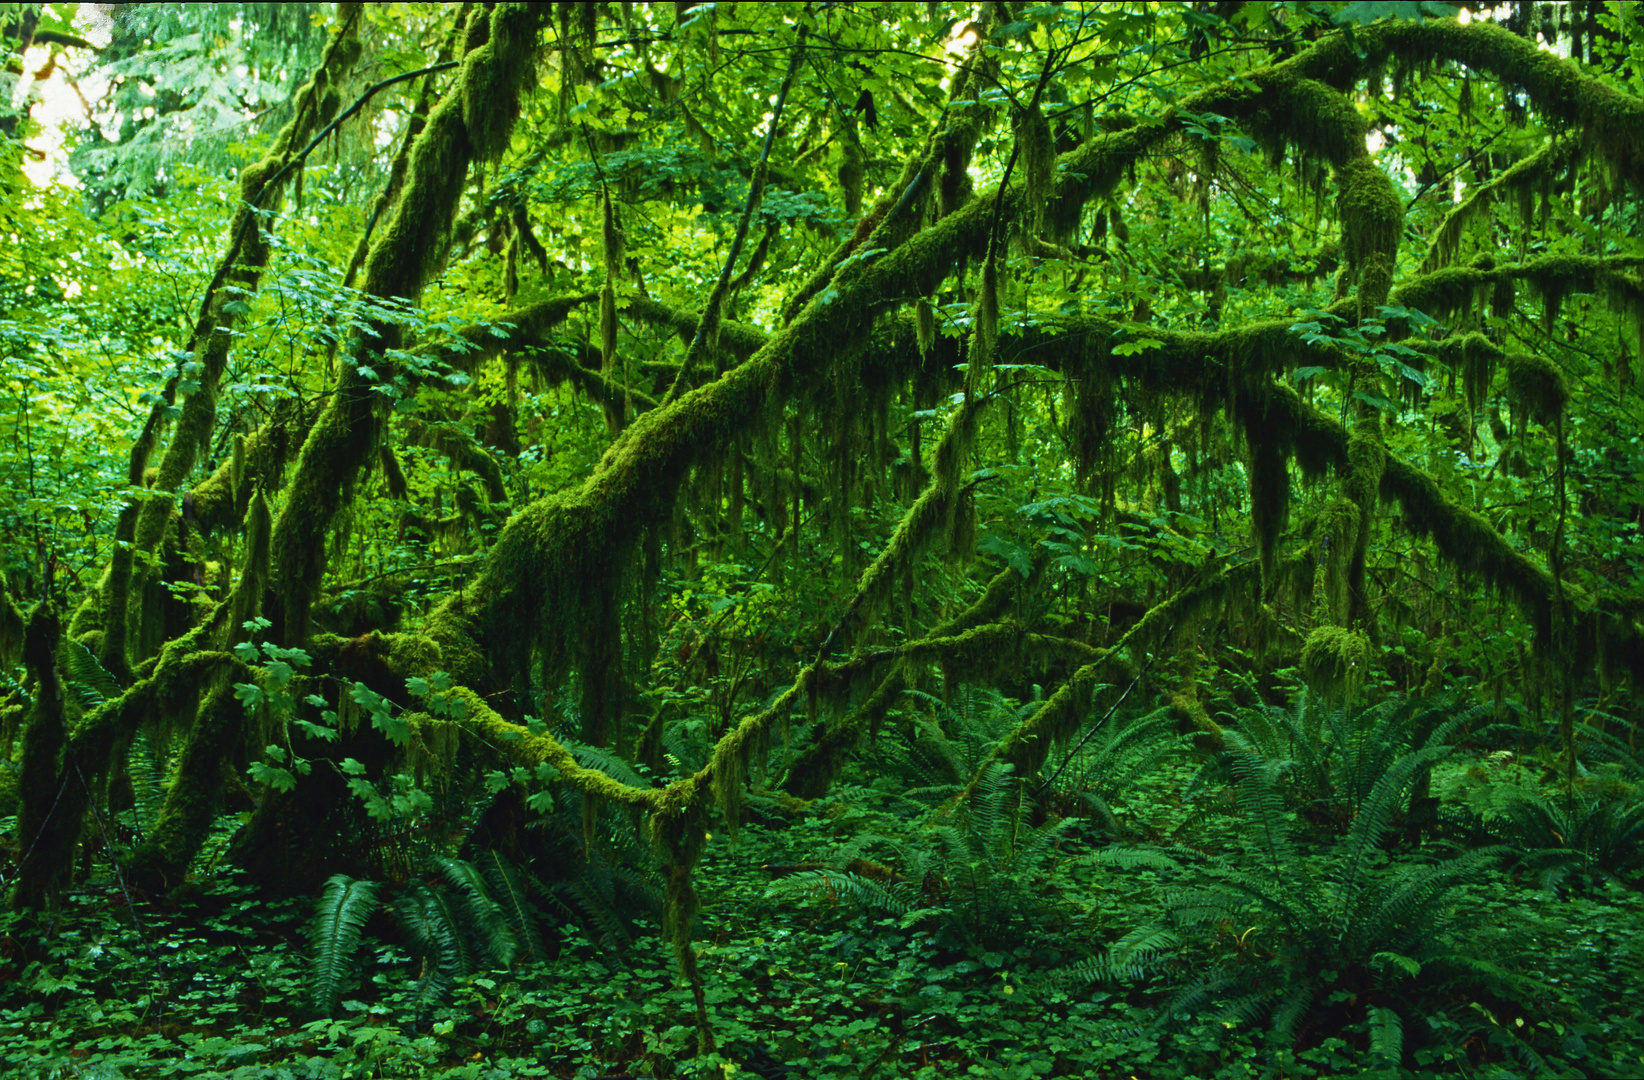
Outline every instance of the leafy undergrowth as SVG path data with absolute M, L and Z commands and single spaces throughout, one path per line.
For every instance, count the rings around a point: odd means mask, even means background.
M 736 840 L 715 835 L 697 875 L 705 906 L 697 939 L 716 1051 L 698 1054 L 693 1002 L 668 949 L 640 916 L 627 944 L 572 920 L 546 921 L 548 962 L 468 971 L 428 1003 L 426 970 L 384 908 L 371 914 L 332 1015 L 317 1014 L 308 957 L 312 898 L 265 903 L 221 869 L 164 906 L 127 897 L 115 879 L 94 876 L 49 917 L 0 921 L 0 1074 L 25 1078 L 223 1076 L 244 1080 L 351 1077 L 1006 1077 L 1619 1076 L 1644 1074 L 1644 902 L 1630 873 L 1568 877 L 1556 891 L 1526 858 L 1456 859 L 1457 850 L 1508 852 L 1473 806 L 1503 764 L 1501 754 L 1457 753 L 1432 774 L 1443 807 L 1421 843 L 1364 829 L 1377 797 L 1404 781 L 1364 786 L 1352 814 L 1322 815 L 1298 783 L 1249 754 L 1221 772 L 1183 751 L 1082 815 L 1078 787 L 1049 799 L 1069 816 L 1035 814 L 1004 772 L 982 787 L 965 813 L 947 813 L 941 785 L 910 792 L 900 775 L 862 776 L 792 821 L 758 798 Z M 1398 888 L 1429 890 L 1403 923 Z M 1378 841 L 1355 856 L 1354 836 Z

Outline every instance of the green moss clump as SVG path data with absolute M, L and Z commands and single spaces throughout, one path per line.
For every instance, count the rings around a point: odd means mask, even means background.
M 1361 516 L 1360 508 L 1344 497 L 1338 497 L 1321 510 L 1314 523 L 1312 545 L 1317 568 L 1315 589 L 1324 616 L 1337 623 L 1345 622 L 1349 615 L 1349 568 L 1357 542 Z
M 1206 741 L 1209 747 L 1220 747 L 1224 737 L 1222 727 L 1212 718 L 1199 697 L 1197 682 L 1191 681 L 1166 695 L 1166 700 L 1177 721 L 1197 729 L 1202 733 L 1198 738 Z
M 1527 423 L 1533 421 L 1555 429 L 1561 424 L 1570 400 L 1570 392 L 1561 370 L 1549 360 L 1538 355 L 1515 353 L 1507 356 L 1505 362 L 1507 395 L 1514 411 L 1514 424 L 1521 434 Z
M 1372 648 L 1369 640 L 1364 634 L 1339 626 L 1321 626 L 1314 629 L 1305 640 L 1301 654 L 1300 665 L 1303 677 L 1314 691 L 1330 698 L 1345 700 L 1351 698 L 1368 673 L 1372 659 Z
M 1404 221 L 1403 203 L 1391 179 L 1362 149 L 1359 155 L 1339 168 L 1337 211 L 1342 227 L 1342 247 L 1347 269 L 1359 276 L 1361 309 L 1386 303 L 1391 273 L 1402 237 Z M 1365 270 L 1377 268 L 1380 274 L 1368 280 L 1364 276 Z

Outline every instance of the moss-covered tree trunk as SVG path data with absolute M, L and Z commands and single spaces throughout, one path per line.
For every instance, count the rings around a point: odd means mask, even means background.
M 157 650 L 161 635 L 141 624 L 153 615 L 140 600 L 153 581 L 162 545 L 179 543 L 174 493 L 188 479 L 214 434 L 219 389 L 239 323 L 273 251 L 269 239 L 287 187 L 298 177 L 297 154 L 340 110 L 340 90 L 361 55 L 359 3 L 339 3 L 336 23 L 314 75 L 294 94 L 292 119 L 281 129 L 270 152 L 240 172 L 240 205 L 230 225 L 230 238 L 202 304 L 188 347 L 195 367 L 188 381 L 167 387 L 173 398 L 183 384 L 189 386 L 153 477 L 144 466 L 160 440 L 159 405 L 133 453 L 129 482 L 153 491 L 134 501 L 121 516 L 119 540 L 104 584 L 99 655 L 105 667 L 123 678 L 132 664 Z
M 11 902 L 17 908 L 40 908 L 49 905 L 68 880 L 80 826 L 81 801 L 64 797 L 68 785 L 77 782 L 70 762 L 66 760 L 67 729 L 63 686 L 57 668 L 57 652 L 61 637 L 59 618 L 49 602 L 40 602 L 29 617 L 23 641 L 23 658 L 33 681 L 33 702 L 23 731 L 18 823 L 19 861 Z
M 506 148 L 524 96 L 534 89 L 537 35 L 550 6 L 514 3 L 474 8 L 461 40 L 463 59 L 455 85 L 431 112 L 410 153 L 401 196 L 389 221 L 379 230 L 366 258 L 362 286 L 367 295 L 415 302 L 443 255 L 471 164 L 497 156 Z M 325 570 L 326 540 L 337 517 L 352 498 L 357 476 L 376 454 L 386 400 L 375 388 L 396 375 L 392 352 L 406 342 L 403 326 L 381 319 L 351 343 L 352 361 L 341 365 L 335 389 L 303 445 L 273 527 L 270 581 L 264 604 L 276 640 L 298 645 L 308 637 L 312 605 Z M 295 796 L 266 798 L 235 850 L 239 861 L 266 868 L 322 866 L 326 861 L 316 849 L 328 843 L 287 819 L 306 812 L 304 793 L 320 781 L 303 779 Z M 556 305 L 556 318 L 562 318 L 565 305 Z M 321 801 L 330 808 L 335 793 Z
M 366 258 L 362 290 L 370 296 L 415 302 L 438 261 L 449 236 L 471 163 L 495 157 L 507 147 L 523 95 L 535 87 L 536 34 L 548 15 L 548 5 L 512 3 L 474 9 L 465 32 L 464 55 L 457 84 L 432 112 L 413 149 L 400 202 Z M 352 343 L 353 362 L 343 364 L 330 400 L 305 441 L 274 528 L 272 581 L 266 609 L 277 639 L 295 645 L 308 637 L 311 606 L 325 569 L 326 539 L 337 516 L 352 497 L 354 483 L 376 449 L 385 400 L 376 388 L 394 376 L 393 351 L 404 345 L 404 328 L 380 319 Z

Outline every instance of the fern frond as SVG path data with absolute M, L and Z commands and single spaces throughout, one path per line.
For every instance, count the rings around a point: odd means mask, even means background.
M 454 913 L 445 897 L 438 891 L 418 882 L 391 904 L 391 911 L 420 970 L 410 1004 L 410 1023 L 419 1025 L 432 1006 L 444 997 L 456 977 L 472 971 L 471 956 Z
M 495 900 L 484 877 L 473 864 L 460 859 L 436 857 L 433 861 L 443 876 L 463 897 L 463 907 L 468 916 L 470 929 L 484 952 L 496 966 L 504 968 L 510 966 L 519 952 L 520 944 Z
M 574 741 L 562 737 L 560 741 L 572 754 L 581 766 L 603 772 L 612 779 L 630 787 L 645 788 L 652 786 L 649 781 L 639 776 L 630 763 L 610 750 Z
M 1379 1006 L 1371 1006 L 1368 1010 L 1367 1026 L 1371 1053 L 1390 1066 L 1396 1067 L 1403 1059 L 1403 1019 L 1396 1010 Z
M 1350 890 L 1357 888 L 1370 864 L 1379 851 L 1383 840 L 1392 827 L 1394 816 L 1404 804 L 1404 797 L 1413 783 L 1418 771 L 1428 767 L 1448 753 L 1447 747 L 1430 747 L 1404 754 L 1381 774 L 1357 806 L 1344 846 L 1344 873 Z
M 605 940 L 616 945 L 626 946 L 632 943 L 632 936 L 618 913 L 617 896 L 610 875 L 602 872 L 598 873 L 585 869 L 556 890 L 556 899 L 574 916 L 579 916 L 599 929 Z
M 1183 865 L 1178 859 L 1159 850 L 1120 846 L 1101 848 L 1085 857 L 1089 864 L 1109 865 L 1128 870 L 1145 869 L 1180 871 Z
M 158 760 L 151 741 L 145 732 L 140 731 L 134 736 L 127 758 L 127 771 L 133 786 L 134 816 L 139 833 L 146 835 L 157 821 L 164 799 L 164 763 Z
M 1055 973 L 1056 981 L 1091 982 L 1137 982 L 1175 953 L 1181 944 L 1181 938 L 1171 931 L 1155 926 L 1144 926 L 1131 931 L 1112 944 L 1102 955 L 1084 960 Z
M 1274 1047 L 1288 1049 L 1296 1042 L 1296 1029 L 1312 1003 L 1315 995 L 1315 988 L 1311 981 L 1302 981 L 1293 988 L 1280 1004 L 1273 1008 L 1269 1037 Z
M 768 885 L 765 896 L 772 899 L 802 897 L 836 902 L 846 899 L 897 917 L 905 916 L 914 909 L 916 899 L 907 883 L 885 884 L 856 874 L 830 870 L 817 870 L 791 874 Z
M 1583 755 L 1592 761 L 1619 765 L 1624 775 L 1635 778 L 1644 772 L 1644 755 L 1640 754 L 1636 744 L 1630 744 L 1628 740 L 1617 736 L 1614 732 L 1586 722 L 1576 725 L 1576 737 L 1583 750 Z M 1611 718 L 1620 730 L 1627 730 L 1626 722 Z
M 1178 991 L 1158 1013 L 1155 1026 L 1161 1027 L 1172 1022 L 1176 1016 L 1200 1014 L 1211 1002 L 1220 999 L 1225 1000 L 1226 993 L 1237 988 L 1241 980 L 1239 975 L 1225 969 L 1217 969 Z
M 458 913 L 444 893 L 419 882 L 393 902 L 392 910 L 414 957 L 431 960 L 435 966 L 446 970 L 457 977 L 475 971 L 474 957 L 463 931 Z
M 1241 753 L 1232 759 L 1236 795 L 1241 808 L 1246 814 L 1251 828 L 1263 846 L 1264 853 L 1276 869 L 1295 865 L 1297 857 L 1285 820 L 1285 810 L 1281 796 L 1266 774 L 1264 761 Z
M 492 898 L 519 944 L 523 960 L 533 963 L 545 962 L 547 957 L 540 931 L 537 914 L 527 895 L 527 885 L 521 874 L 509 861 L 496 851 L 488 850 L 478 857 L 477 862 L 490 889 Z
M 65 642 L 62 652 L 64 666 L 69 677 L 69 682 L 79 695 L 83 706 L 89 710 L 120 696 L 121 690 L 116 680 L 100 663 L 86 646 L 75 640 L 70 639 Z
M 316 1008 L 328 1016 L 334 1009 L 347 980 L 365 923 L 377 906 L 378 885 L 374 882 L 358 880 L 338 873 L 327 881 L 308 928 L 311 950 L 312 992 Z

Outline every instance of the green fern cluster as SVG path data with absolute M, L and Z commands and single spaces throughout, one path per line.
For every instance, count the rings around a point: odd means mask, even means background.
M 1232 762 L 1257 763 L 1264 778 L 1307 818 L 1341 832 L 1357 819 L 1372 791 L 1406 755 L 1416 754 L 1410 789 L 1412 805 L 1425 798 L 1430 767 L 1447 755 L 1454 736 L 1489 715 L 1487 706 L 1466 707 L 1453 697 L 1395 697 L 1356 712 L 1342 707 L 1321 707 L 1302 694 L 1290 709 L 1262 705 L 1223 715 L 1226 753 L 1201 776 L 1199 783 L 1219 773 L 1225 777 Z
M 474 862 L 450 858 L 434 858 L 429 879 L 414 881 L 384 904 L 381 885 L 340 874 L 328 879 L 307 929 L 311 947 L 312 996 L 319 1013 L 330 1015 L 349 982 L 366 922 L 384 907 L 397 923 L 420 971 L 414 1007 L 419 1014 L 442 995 L 454 980 L 484 967 L 507 968 L 517 962 L 539 963 L 547 958 L 527 878 L 498 853 L 486 853 Z
M 596 828 L 590 833 L 581 793 L 565 784 L 556 791 L 553 811 L 543 816 L 535 828 L 540 837 L 535 856 L 525 864 L 537 894 L 566 920 L 584 924 L 592 937 L 617 950 L 633 945 L 636 920 L 658 918 L 662 908 L 663 887 L 648 840 L 640 834 L 632 814 L 621 808 L 596 802 L 589 806 Z M 595 748 L 572 746 L 580 764 L 595 769 L 596 755 L 612 756 Z M 623 764 L 609 773 L 621 781 L 641 786 L 629 765 Z
M 1552 890 L 1568 884 L 1580 887 L 1627 878 L 1644 866 L 1644 801 L 1603 798 L 1584 793 L 1549 794 L 1509 783 L 1482 787 L 1468 800 L 1489 832 L 1512 847 L 1515 865 L 1536 876 L 1541 888 Z
M 1037 700 L 1018 704 L 994 690 L 970 686 L 959 688 L 950 704 L 932 695 L 915 691 L 908 696 L 929 711 L 910 716 L 904 740 L 885 742 L 884 770 L 903 782 L 905 795 L 929 806 L 947 800 L 976 774 L 1004 738 L 1039 707 Z
M 1059 921 L 1062 915 L 1054 880 L 1073 860 L 1057 860 L 1062 842 L 1076 818 L 1033 825 L 1027 819 L 1032 806 L 1008 765 L 989 764 L 972 795 L 961 808 L 946 815 L 934 810 L 921 818 L 904 838 L 867 833 L 836 850 L 830 867 L 796 873 L 777 880 L 766 891 L 771 898 L 807 898 L 830 903 L 849 902 L 899 918 L 904 926 L 929 925 L 946 944 L 978 944 L 992 947 L 1028 938 Z M 867 864 L 867 853 L 889 861 Z
M 1163 1023 L 1180 1016 L 1213 1017 L 1229 1024 L 1265 1022 L 1275 1065 L 1282 1063 L 1300 1037 L 1328 1027 L 1359 1027 L 1368 1033 L 1374 1054 L 1390 1069 L 1399 1066 L 1406 1022 L 1427 1015 L 1456 990 L 1520 1001 L 1537 995 L 1538 986 L 1470 953 L 1450 931 L 1461 888 L 1486 876 L 1505 851 L 1493 846 L 1435 862 L 1391 862 L 1384 850 L 1397 814 L 1438 750 L 1428 747 L 1398 755 L 1358 797 L 1345 833 L 1321 855 L 1305 859 L 1294 838 L 1282 772 L 1257 753 L 1234 752 L 1231 762 L 1234 793 L 1245 816 L 1246 854 L 1194 864 L 1179 853 L 1115 848 L 1096 856 L 1098 862 L 1175 871 L 1181 883 L 1163 891 L 1169 922 L 1139 929 L 1068 973 L 1086 979 L 1135 978 L 1163 966 L 1182 945 L 1195 942 L 1210 955 L 1201 975 L 1180 986 L 1160 1015 Z
M 1140 779 L 1158 768 L 1163 761 L 1191 744 L 1191 736 L 1178 735 L 1169 707 L 1142 716 L 1126 719 L 1111 713 L 1092 726 L 1058 772 L 1052 774 L 1046 784 L 1078 800 L 1110 836 L 1122 831 L 1112 808 L 1113 802 Z

